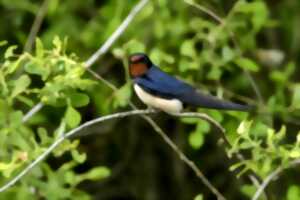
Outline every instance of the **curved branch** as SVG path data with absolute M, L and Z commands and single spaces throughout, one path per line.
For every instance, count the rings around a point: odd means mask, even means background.
M 96 60 L 103 54 L 107 52 L 107 51 L 111 46 L 121 35 L 126 29 L 134 18 L 142 9 L 148 2 L 150 0 L 140 0 L 140 2 L 133 8 L 129 14 L 122 23 L 115 31 L 105 43 L 85 62 L 85 67 L 88 68 L 95 63 Z
M 217 22 L 226 28 L 230 35 L 231 39 L 234 44 L 234 45 L 238 50 L 240 54 L 241 52 L 240 46 L 239 46 L 237 41 L 236 41 L 234 32 L 226 27 L 225 21 L 222 18 L 212 11 L 201 5 L 196 3 L 192 0 L 184 0 L 184 2 L 200 10 L 200 11 L 205 13 L 215 20 Z M 243 71 L 246 77 L 249 81 L 260 103 L 263 104 L 264 102 L 261 92 L 259 88 L 255 82 L 249 71 L 245 69 L 243 69 Z
M 274 171 L 266 177 L 266 178 L 260 186 L 253 197 L 252 200 L 257 200 L 260 196 L 269 183 L 281 174 L 285 169 L 294 167 L 300 164 L 300 159 L 295 159 L 297 160 L 291 161 L 288 165 L 288 167 L 279 166 L 281 167 L 279 167 Z
M 167 135 L 151 118 L 145 115 L 141 115 L 141 117 L 149 123 L 153 128 L 172 149 L 176 152 L 180 159 L 190 167 L 194 172 L 199 179 L 215 194 L 217 198 L 221 200 L 221 199 L 224 200 L 225 198 L 209 181 L 203 174 L 193 161 L 189 159 Z M 225 129 L 217 122 L 213 119 L 207 115 L 202 113 L 194 113 L 188 112 L 190 113 L 185 113 L 173 114 L 173 116 L 182 117 L 191 117 L 203 119 L 211 123 L 219 129 L 222 134 L 222 136 L 227 145 L 231 145 L 230 144 L 225 135 Z M 87 71 L 97 79 L 104 83 L 107 86 L 114 91 L 117 91 L 118 89 L 117 87 L 92 70 L 91 69 L 87 69 Z M 130 101 L 129 100 L 129 104 L 132 109 L 137 110 L 137 107 Z
M 215 194 L 217 198 L 221 200 L 225 200 L 225 197 L 213 186 L 196 165 L 196 164 L 187 157 L 178 147 L 161 129 L 151 118 L 144 115 L 149 114 L 157 113 L 157 111 L 151 110 L 135 110 L 103 116 L 87 122 L 76 128 L 70 131 L 65 134 L 63 134 L 51 145 L 46 150 L 16 176 L 3 186 L 0 188 L 0 192 L 3 192 L 11 187 L 23 177 L 28 173 L 38 164 L 42 161 L 60 144 L 66 139 L 73 136 L 85 128 L 86 128 L 97 123 L 118 118 L 123 118 L 129 116 L 138 115 L 142 115 L 154 128 L 168 145 L 169 145 L 180 158 L 184 162 L 188 165 L 209 189 Z M 173 116 L 180 117 L 194 117 L 202 119 L 207 121 L 211 123 L 219 129 L 223 130 L 222 126 L 215 121 L 207 115 L 202 113 L 193 113 L 190 112 L 186 113 L 180 113 Z
M 112 45 L 121 35 L 126 29 L 134 18 L 142 9 L 146 4 L 150 0 L 141 0 L 130 12 L 128 15 L 121 24 L 115 31 L 104 43 L 85 63 L 85 68 L 88 69 L 97 59 L 108 51 L 108 50 Z M 24 116 L 22 121 L 25 122 L 27 121 L 39 111 L 43 106 L 41 102 L 37 104 Z M 40 12 L 45 12 L 44 10 L 47 8 L 48 4 L 48 0 L 46 0 L 43 4 Z M 40 20 L 35 19 L 39 22 L 35 22 L 34 23 L 33 27 L 38 27 L 38 26 L 34 24 L 42 23 L 38 21 L 40 21 L 44 18 L 40 16 L 42 14 L 38 14 L 37 18 Z M 30 33 L 30 35 L 28 41 L 36 35 L 38 33 L 35 31 L 32 32 L 36 33 L 32 37 Z M 102 81 L 106 81 L 104 78 Z M 108 81 L 106 84 L 110 85 L 109 84 Z M 27 49 L 27 47 L 24 48 Z M 24 45 L 27 46 L 29 45 Z
M 63 134 L 53 143 L 49 146 L 45 152 L 44 152 L 39 156 L 31 163 L 16 176 L 6 184 L 0 188 L 0 192 L 2 192 L 6 190 L 12 186 L 24 176 L 34 167 L 40 162 L 46 158 L 54 149 L 66 139 L 74 135 L 78 132 L 87 127 L 100 122 L 117 118 L 121 118 L 132 115 L 143 114 L 148 114 L 153 113 L 153 111 L 141 110 L 134 110 L 136 111 L 131 111 L 120 113 L 116 113 L 114 114 L 101 117 L 95 119 L 87 122 L 76 128 L 70 131 L 65 134 Z
M 206 186 L 214 193 L 218 200 L 226 200 L 226 199 L 210 182 L 196 165 L 193 161 L 188 158 L 179 148 L 162 130 L 150 117 L 143 115 L 142 117 L 147 121 L 162 138 L 172 149 L 178 156 L 187 166 L 193 170 L 196 175 L 203 183 Z M 202 113 L 180 113 L 172 116 L 183 117 L 193 117 L 202 119 L 207 121 L 211 123 L 217 127 L 218 128 L 222 126 L 217 122 L 207 115 Z

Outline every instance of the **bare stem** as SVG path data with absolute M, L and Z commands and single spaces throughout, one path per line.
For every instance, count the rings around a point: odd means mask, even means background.
M 140 0 L 140 2 L 133 8 L 129 14 L 122 23 L 108 39 L 85 63 L 85 67 L 88 68 L 96 62 L 96 60 L 98 60 L 100 56 L 107 52 L 108 50 L 112 45 L 122 34 L 126 29 L 134 18 L 142 9 L 148 2 L 150 0 Z
M 0 189 L 0 193 L 8 189 L 14 185 L 18 181 L 28 173 L 38 164 L 43 160 L 60 144 L 66 139 L 77 134 L 84 129 L 97 123 L 114 119 L 137 115 L 143 115 L 157 113 L 157 111 L 151 110 L 135 110 L 131 111 L 123 112 L 104 116 L 95 119 L 87 122 L 76 128 L 70 131 L 65 134 L 61 134 L 61 136 L 51 145 L 46 150 L 16 176 L 3 186 Z M 209 181 L 203 174 L 200 169 L 196 166 L 194 162 L 189 159 L 178 147 L 161 129 L 151 118 L 147 116 L 143 116 L 154 128 L 168 145 L 173 149 L 183 162 L 185 162 L 195 173 L 210 190 L 216 195 L 219 200 L 225 200 L 225 198 Z M 195 117 L 200 118 L 209 122 L 216 126 L 221 127 L 221 126 L 206 114 L 196 113 L 181 113 L 174 116 L 181 117 Z
M 23 118 L 22 121 L 24 123 L 26 122 L 33 116 L 38 112 L 39 112 L 44 105 L 43 106 L 43 102 L 42 104 L 41 102 L 37 104 L 27 113 L 26 114 Z
M 194 2 L 193 0 L 185 0 L 183 1 L 191 5 L 192 6 L 196 7 L 196 8 L 205 13 L 211 17 L 218 22 L 218 23 L 223 24 L 223 19 L 216 14 L 214 12 L 199 4 Z
M 149 117 L 145 115 L 141 115 L 141 117 L 149 123 L 153 128 L 172 149 L 187 166 L 191 168 L 199 179 L 215 194 L 218 199 L 222 200 L 226 199 L 209 181 L 203 174 L 200 169 L 196 166 L 194 162 L 187 157 L 178 147 L 156 123 Z M 224 132 L 224 130 L 220 124 L 213 119 L 207 115 L 202 113 L 180 113 L 173 116 L 182 117 L 194 117 L 203 119 L 213 124 L 214 125 L 223 132 Z M 88 69 L 88 72 L 92 75 L 97 79 L 101 81 L 110 88 L 114 91 L 118 91 L 118 88 L 93 71 L 94 70 Z M 129 105 L 133 110 L 137 110 L 137 107 L 130 101 L 129 100 Z
M 126 29 L 137 14 L 146 4 L 149 0 L 141 0 L 131 11 L 121 24 L 115 31 L 106 41 L 85 63 L 85 68 L 89 69 L 90 66 L 102 55 L 106 53 L 111 46 L 121 35 Z M 41 23 L 43 19 L 48 6 L 48 4 L 50 0 L 45 0 L 39 12 L 33 25 L 26 44 L 24 49 L 26 50 L 24 51 L 31 51 L 32 46 L 34 39 L 36 36 L 39 29 Z M 28 121 L 31 117 L 37 113 L 43 106 L 41 102 L 36 105 L 24 116 L 23 121 L 24 122 Z M 106 85 L 110 85 L 110 87 L 114 87 L 116 89 L 115 87 L 104 79 L 100 81 L 106 82 Z M 89 72 L 91 73 L 95 73 L 92 75 L 97 76 L 97 74 L 92 71 Z M 98 78 L 99 80 L 103 77 L 99 76 Z
M 279 167 L 267 176 L 254 195 L 252 199 L 253 200 L 257 200 L 263 192 L 269 183 L 281 174 L 285 169 L 294 167 L 300 164 L 300 159 L 298 159 L 291 161 L 288 165 L 288 167 L 279 166 L 281 167 Z
M 196 3 L 192 0 L 184 0 L 184 2 L 185 2 L 205 13 L 211 17 L 217 22 L 226 28 L 230 35 L 233 42 L 235 46 L 239 52 L 240 53 L 242 52 L 240 47 L 235 38 L 235 35 L 233 31 L 228 29 L 225 22 L 222 18 L 212 11 L 205 7 L 197 3 Z M 261 104 L 264 104 L 264 101 L 259 88 L 255 82 L 253 78 L 248 70 L 245 69 L 243 70 L 246 77 L 249 81 L 258 99 Z
M 44 0 L 44 1 L 39 9 L 32 26 L 27 40 L 24 47 L 24 51 L 31 52 L 33 47 L 34 41 L 40 29 L 42 23 L 46 14 L 48 8 L 49 2 L 52 0 Z
M 195 163 L 186 156 L 179 148 L 162 130 L 150 117 L 143 115 L 145 116 L 142 116 L 154 129 L 161 137 L 172 149 L 178 156 L 189 168 L 193 170 L 196 175 L 203 183 L 206 187 L 208 187 L 217 198 L 219 200 L 225 200 L 226 198 L 219 192 L 217 188 L 213 186 L 213 185 L 205 176 L 201 170 L 197 167 Z M 201 115 L 203 113 L 180 113 L 173 116 L 182 117 L 195 117 L 203 119 L 215 125 L 218 123 L 214 121 L 214 120 L 205 114 Z

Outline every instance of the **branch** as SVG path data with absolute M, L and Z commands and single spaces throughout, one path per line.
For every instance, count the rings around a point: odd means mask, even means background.
M 269 183 L 281 174 L 285 169 L 294 167 L 300 164 L 300 159 L 296 159 L 296 160 L 290 162 L 287 167 L 280 166 L 274 171 L 266 177 L 266 178 L 260 186 L 253 197 L 252 200 L 257 200 L 265 189 Z
M 141 115 L 141 117 L 149 123 L 153 128 L 172 149 L 172 150 L 176 152 L 176 153 L 182 161 L 188 165 L 194 172 L 199 179 L 215 194 L 218 199 L 225 199 L 221 193 L 215 188 L 203 174 L 193 161 L 188 158 L 178 147 L 156 123 L 149 117 L 145 115 Z M 177 114 L 173 114 L 173 116 L 182 117 L 189 117 L 200 118 L 205 120 L 211 123 L 215 126 L 223 133 L 225 132 L 224 128 L 217 122 L 213 119 L 207 115 L 202 113 L 181 113 Z M 93 71 L 93 70 L 90 69 L 86 70 L 97 79 L 101 81 L 111 89 L 115 92 L 119 89 L 118 88 L 98 74 Z M 133 110 L 137 110 L 137 107 L 130 101 L 129 100 L 129 105 Z M 227 141 L 225 136 L 225 141 Z
M 41 6 L 36 16 L 32 26 L 28 37 L 24 47 L 24 51 L 30 52 L 32 51 L 32 47 L 34 43 L 34 41 L 37 35 L 39 30 L 40 30 L 41 25 L 46 14 L 50 0 L 44 0 L 44 1 Z
M 22 122 L 25 123 L 27 121 L 34 115 L 41 110 L 44 105 L 42 104 L 44 103 L 39 102 L 41 103 L 36 104 L 30 111 L 26 113 L 24 117 L 22 118 Z
M 74 135 L 78 132 L 87 127 L 97 123 L 117 118 L 121 118 L 132 115 L 143 114 L 148 114 L 153 113 L 153 111 L 137 110 L 135 111 L 131 111 L 109 115 L 102 117 L 97 118 L 93 120 L 89 121 L 74 129 L 65 134 L 62 134 L 52 145 L 48 147 L 46 151 L 44 152 L 39 156 L 30 164 L 15 177 L 2 187 L 0 188 L 0 192 L 4 191 L 12 186 L 31 170 L 34 167 L 40 162 L 46 158 L 54 149 L 66 139 Z
M 216 21 L 226 28 L 227 28 L 227 32 L 228 30 L 230 35 L 233 43 L 237 49 L 240 53 L 242 52 L 240 47 L 239 46 L 237 41 L 236 41 L 234 32 L 226 27 L 225 21 L 222 18 L 212 11 L 201 5 L 197 3 L 193 2 L 193 0 L 184 0 L 184 2 L 191 5 L 210 16 L 211 17 Z M 244 73 L 246 77 L 249 81 L 260 103 L 263 104 L 264 102 L 263 98 L 259 89 L 259 88 L 255 82 L 249 71 L 245 69 L 243 69 Z
M 129 14 L 122 23 L 115 31 L 105 43 L 88 59 L 85 64 L 85 67 L 88 68 L 95 63 L 96 60 L 99 59 L 100 56 L 107 52 L 107 51 L 111 46 L 121 35 L 126 29 L 134 18 L 142 9 L 148 2 L 148 0 L 140 0 L 140 2 L 133 8 Z
M 224 20 L 212 11 L 201 5 L 194 2 L 192 1 L 194 0 L 184 0 L 187 4 L 191 4 L 190 5 L 195 7 L 201 11 L 205 13 L 211 17 L 217 22 L 226 28 L 227 28 Z M 252 76 L 251 75 L 248 70 L 245 69 L 243 70 L 245 75 L 250 82 L 251 85 L 259 101 L 263 104 L 264 101 L 260 91 Z M 248 175 L 249 178 L 253 183 L 256 187 L 259 187 L 260 183 L 255 173 L 253 172 L 254 175 Z M 241 54 L 241 50 L 235 38 L 233 31 L 227 29 L 235 46 Z M 238 153 L 236 155 L 238 159 L 242 161 L 245 160 L 242 154 Z M 223 131 L 223 138 L 229 147 L 231 146 L 224 133 Z
M 192 0 L 184 0 L 185 3 L 190 4 L 190 5 L 195 7 L 205 13 L 211 17 L 219 23 L 222 24 L 224 24 L 222 18 L 220 17 L 212 11 L 201 5 L 196 3 Z
M 16 176 L 3 186 L 0 188 L 0 192 L 2 192 L 13 186 L 13 185 L 28 173 L 38 164 L 43 160 L 60 144 L 66 139 L 71 137 L 75 135 L 79 132 L 88 127 L 98 123 L 118 118 L 122 118 L 130 116 L 139 115 L 143 115 L 157 113 L 157 111 L 151 110 L 135 110 L 131 111 L 123 112 L 104 116 L 95 119 L 87 122 L 76 128 L 70 131 L 65 134 L 63 134 L 39 156 L 31 163 Z M 195 164 L 194 162 L 189 159 L 167 135 L 163 132 L 159 126 L 157 126 L 153 120 L 147 116 L 144 116 L 146 120 L 150 123 L 163 139 L 175 152 L 180 158 L 184 162 L 188 165 L 203 182 L 217 197 L 220 200 L 225 200 L 225 198 L 209 181 Z M 194 117 L 202 119 L 207 121 L 211 123 L 218 128 L 222 126 L 212 119 L 212 118 L 205 114 L 199 113 L 181 113 L 173 116 L 180 117 Z
M 121 35 L 126 29 L 129 25 L 130 23 L 138 13 L 146 4 L 149 0 L 141 0 L 131 11 L 122 23 L 115 31 L 98 50 L 98 51 L 93 54 L 85 63 L 85 68 L 87 69 L 102 55 L 106 53 L 111 46 Z M 39 25 L 42 21 L 43 17 L 42 13 L 44 13 L 47 7 L 48 3 L 49 0 L 45 0 L 42 7 L 41 8 L 32 28 L 32 32 L 29 37 L 27 43 L 29 44 L 31 40 L 35 38 L 37 33 L 39 29 Z M 27 121 L 39 111 L 43 106 L 44 105 L 40 102 L 31 109 L 23 118 L 23 122 Z M 107 83 L 105 84 L 115 88 L 115 86 L 111 84 L 104 79 L 100 80 Z M 99 79 L 103 78 L 99 76 L 98 79 Z M 92 74 L 94 72 L 88 71 Z M 25 48 L 26 49 L 29 47 Z M 95 76 L 96 72 L 94 75 Z
M 162 130 L 150 117 L 146 116 L 142 116 L 154 129 L 162 138 L 172 149 L 178 156 L 187 166 L 193 170 L 196 175 L 203 183 L 206 187 L 207 187 L 214 193 L 218 200 L 226 200 L 226 199 L 211 183 L 205 176 L 192 160 L 189 159 L 179 148 Z M 220 125 L 207 115 L 202 113 L 180 113 L 173 116 L 182 117 L 193 117 L 203 119 L 211 123 L 217 127 L 221 127 Z

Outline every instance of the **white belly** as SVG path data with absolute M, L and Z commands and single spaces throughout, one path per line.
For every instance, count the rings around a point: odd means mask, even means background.
M 134 84 L 134 89 L 137 95 L 140 99 L 142 102 L 151 107 L 156 108 L 165 112 L 170 113 L 180 113 L 183 108 L 182 102 L 176 99 L 165 99 L 158 97 L 152 95 L 143 90 L 141 87 L 136 84 Z

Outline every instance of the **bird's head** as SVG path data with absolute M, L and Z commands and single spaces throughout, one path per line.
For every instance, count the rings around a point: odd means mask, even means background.
M 129 72 L 131 77 L 133 78 L 137 77 L 142 76 L 147 73 L 148 69 L 150 69 L 152 65 L 152 63 L 147 55 L 142 53 L 134 53 L 129 56 Z

